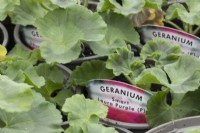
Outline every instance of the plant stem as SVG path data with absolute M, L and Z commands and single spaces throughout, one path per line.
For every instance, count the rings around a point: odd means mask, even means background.
M 131 78 L 127 75 L 123 74 L 126 79 L 127 79 L 130 84 L 135 85 L 135 84 Z
M 185 31 L 183 29 L 173 22 L 168 20 L 165 20 L 163 21 L 171 25 L 177 29 L 183 31 Z
M 84 0 L 84 6 L 87 7 L 88 7 L 88 0 Z
M 198 26 L 193 32 L 193 33 L 191 34 L 196 35 L 200 32 L 200 26 Z
M 189 25 L 187 23 L 183 23 L 184 31 L 188 33 L 189 33 Z
M 189 33 L 192 34 L 193 34 L 193 26 L 191 25 L 189 25 Z

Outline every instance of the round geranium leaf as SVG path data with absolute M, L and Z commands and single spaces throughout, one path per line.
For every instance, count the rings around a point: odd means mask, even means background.
M 78 43 L 75 43 L 74 46 L 68 47 L 64 45 L 56 45 L 51 43 L 46 42 L 42 43 L 42 44 L 40 48 L 41 52 L 41 56 L 45 59 L 47 63 L 51 63 L 55 62 L 62 63 L 67 63 L 78 58 L 80 54 L 81 50 L 81 46 L 80 45 L 82 44 Z
M 138 59 L 139 58 L 134 57 L 134 53 L 130 50 L 127 48 L 121 48 L 116 51 L 116 53 L 110 55 L 108 58 L 107 63 L 106 61 L 106 66 L 108 69 L 112 69 L 115 76 L 119 76 L 121 74 L 128 75 L 126 76 L 133 75 L 135 78 L 144 68 L 143 61 Z
M 44 18 L 40 19 L 36 22 L 36 27 L 37 27 L 40 34 L 46 41 L 45 40 L 43 44 L 41 44 L 41 54 L 43 58 L 47 59 L 47 62 L 52 63 L 50 62 L 67 63 L 74 59 L 78 58 L 78 57 L 80 53 L 80 46 L 81 42 L 88 41 L 99 41 L 103 39 L 105 35 L 106 31 L 106 25 L 101 16 L 96 13 L 94 13 L 86 8 L 82 6 L 78 5 L 74 5 L 64 9 L 57 9 L 53 11 L 48 13 Z
M 148 123 L 150 126 L 151 127 L 155 127 L 164 123 L 172 121 L 178 119 L 191 116 L 200 115 L 199 111 L 200 109 L 199 103 L 200 89 L 197 89 L 199 90 L 187 92 L 186 94 L 172 93 L 171 105 L 167 102 L 169 99 L 170 98 L 166 95 L 170 95 L 168 91 L 164 92 L 159 92 L 153 95 L 149 100 L 147 104 L 147 110 L 146 115 Z
M 166 14 L 166 19 L 171 19 L 178 18 L 182 21 L 191 25 L 199 25 L 200 23 L 200 18 L 199 13 L 200 9 L 199 6 L 200 0 L 190 1 L 191 0 L 186 0 L 185 3 L 187 7 L 186 9 L 182 4 L 176 3 L 173 4 L 167 9 Z
M 180 46 L 179 45 L 175 45 L 166 40 L 157 38 L 154 39 L 149 41 L 143 46 L 143 47 L 141 51 L 140 56 L 144 59 L 153 59 L 156 63 L 156 65 L 163 65 L 172 63 L 178 60 L 179 58 L 183 53 Z
M 78 95 L 75 95 L 70 98 L 66 99 L 66 100 L 63 106 L 62 111 L 68 113 L 68 119 L 70 126 L 75 126 L 77 125 L 81 127 L 84 123 L 98 123 L 99 119 L 102 118 L 102 119 L 106 117 L 108 109 L 106 106 L 105 106 L 100 102 L 96 100 L 87 99 L 82 95 L 76 94 Z
M 32 102 L 33 98 L 32 92 L 31 90 L 31 86 L 28 85 L 23 83 L 18 83 L 13 81 L 6 76 L 2 75 L 0 75 L 0 109 L 4 110 L 7 112 L 19 112 L 28 111 L 31 107 Z
M 171 82 L 172 83 L 167 86 L 170 88 L 176 93 L 185 93 L 189 91 L 193 91 L 199 88 L 200 78 L 200 60 L 197 58 L 196 57 L 185 54 L 180 57 L 178 61 L 168 65 L 164 66 L 164 70 L 165 70 Z
M 8 15 L 10 16 L 13 23 L 23 25 L 34 25 L 35 21 L 39 18 L 44 16 L 48 11 L 44 8 L 43 7 L 40 2 L 41 1 L 35 0 L 20 0 L 20 5 L 15 6 L 15 7 L 12 12 Z
M 139 34 L 138 34 L 130 20 L 126 17 L 120 14 L 109 12 L 111 13 L 102 13 L 101 15 L 106 23 L 107 25 L 107 31 L 104 39 L 100 41 L 96 42 L 92 42 L 88 43 L 90 47 L 93 51 L 95 53 L 102 56 L 108 55 L 112 53 L 114 52 L 112 51 L 116 51 L 117 48 L 126 47 L 126 42 L 137 45 L 138 43 L 139 45 Z M 122 20 L 124 21 L 121 21 Z

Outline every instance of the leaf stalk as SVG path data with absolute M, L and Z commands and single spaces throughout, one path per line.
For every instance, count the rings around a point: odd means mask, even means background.
M 128 81 L 131 85 L 135 85 L 134 81 L 127 75 L 123 74 L 123 75 Z
M 173 22 L 168 20 L 163 20 L 165 23 L 169 24 L 177 29 L 181 31 L 185 31 L 183 29 Z
M 87 7 L 88 7 L 88 0 L 84 0 L 84 6 Z

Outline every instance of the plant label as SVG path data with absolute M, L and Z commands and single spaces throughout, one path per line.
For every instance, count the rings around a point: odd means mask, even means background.
M 23 35 L 23 38 L 26 44 L 27 45 L 32 49 L 38 48 L 43 41 L 44 40 L 39 34 L 36 28 L 34 27 L 23 27 L 22 31 Z
M 106 121 L 109 123 L 111 123 L 121 127 L 128 128 L 143 129 L 148 128 L 148 126 L 145 115 L 147 102 L 149 98 L 151 95 L 150 93 L 135 86 L 130 85 L 122 82 L 111 80 L 90 80 L 88 84 L 88 93 L 90 98 L 95 99 L 101 102 L 105 105 L 108 106 L 109 109 Z
M 161 38 L 169 40 L 171 43 L 176 44 L 181 46 L 184 53 L 195 56 L 199 58 L 200 58 L 200 38 L 197 37 L 193 35 L 171 28 L 159 26 L 155 26 L 147 25 L 146 26 L 142 26 L 139 30 L 140 36 L 141 34 L 142 43 L 144 43 L 144 44 L 148 41 L 152 39 L 158 37 L 156 38 Z

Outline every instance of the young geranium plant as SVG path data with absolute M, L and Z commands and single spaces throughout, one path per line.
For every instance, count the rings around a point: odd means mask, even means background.
M 117 13 L 103 13 L 101 14 L 91 11 L 86 7 L 82 6 L 80 0 L 69 0 L 65 1 L 57 0 L 42 0 L 38 1 L 32 0 L 20 0 L 15 3 L 11 4 L 10 0 L 2 2 L 6 5 L 10 5 L 10 9 L 2 14 L 0 14 L 3 16 L 1 20 L 4 20 L 6 16 L 9 16 L 14 24 L 19 24 L 24 26 L 31 25 L 36 27 L 39 33 L 45 41 L 41 45 L 41 54 L 44 59 L 49 63 L 57 62 L 60 63 L 68 63 L 78 58 L 81 52 L 81 47 L 82 43 L 87 43 L 94 53 L 102 56 L 107 55 L 111 52 L 113 52 L 116 48 L 125 46 L 127 42 L 133 44 L 139 44 L 139 36 L 131 22 L 128 18 L 121 15 Z M 137 4 L 132 7 L 135 13 L 142 8 L 145 2 L 142 0 L 141 8 L 137 9 Z M 84 5 L 87 6 L 87 0 L 86 0 Z M 6 9 L 3 7 L 2 12 Z M 107 50 L 105 53 L 102 51 Z M 124 23 L 122 24 L 122 18 Z
M 70 76 L 69 83 L 75 85 L 85 86 L 89 80 L 96 79 L 114 79 L 114 77 L 121 77 L 122 81 L 126 82 L 130 84 L 138 86 L 148 91 L 152 92 L 153 96 L 149 100 L 147 104 L 147 113 L 146 113 L 148 124 L 152 127 L 159 125 L 166 122 L 181 118 L 195 115 L 199 115 L 200 109 L 197 104 L 199 95 L 200 69 L 200 60 L 196 57 L 184 54 L 181 50 L 180 46 L 172 44 L 166 40 L 160 39 L 155 39 L 146 43 L 141 50 L 140 57 L 135 57 L 133 52 L 128 48 L 123 48 L 117 49 L 115 53 L 109 55 L 107 60 L 103 61 L 91 61 L 85 62 L 80 66 L 75 69 Z M 93 63 L 100 62 L 105 65 L 95 70 L 95 74 L 93 71 L 88 71 L 89 65 L 94 66 Z M 99 76 L 100 73 L 102 75 L 107 74 L 108 78 Z M 111 71 L 113 76 L 108 76 L 108 70 Z
M 80 66 L 76 67 L 76 68 L 70 75 L 70 77 L 69 82 L 74 85 L 78 85 L 85 86 L 89 80 L 102 78 L 103 79 L 111 79 L 117 76 L 123 75 L 129 83 L 135 85 L 134 79 L 145 69 L 149 67 L 160 67 L 164 65 L 164 64 L 168 64 L 176 61 L 183 53 L 181 50 L 180 46 L 178 46 L 174 45 L 167 41 L 162 39 L 157 39 L 150 41 L 145 44 L 141 51 L 141 55 L 137 57 L 138 56 L 134 56 L 134 53 L 128 45 L 128 47 L 124 47 L 117 49 L 115 53 L 109 55 L 107 60 L 105 61 L 100 61 L 96 60 L 85 62 Z M 146 62 L 152 62 L 152 65 L 148 63 L 146 66 Z M 96 70 L 94 71 L 90 71 L 94 69 Z
M 143 71 L 136 79 L 136 84 L 155 84 L 160 85 L 159 89 L 163 92 L 159 92 L 152 96 L 148 102 L 147 109 L 147 117 L 148 121 L 151 126 L 156 126 L 160 124 L 180 118 L 195 115 L 199 115 L 200 109 L 198 105 L 199 90 L 200 74 L 200 67 L 199 69 L 200 62 L 198 58 L 192 56 L 186 55 L 182 55 L 176 62 L 169 64 L 164 65 L 164 67 L 160 68 L 150 68 Z
M 0 85 L 1 83 L 0 92 L 1 97 L 0 100 L 0 132 L 5 133 L 14 133 L 31 132 L 29 133 L 38 132 L 61 132 L 63 129 L 59 126 L 62 122 L 62 117 L 60 113 L 61 112 L 56 109 L 55 105 L 47 101 L 43 98 L 41 94 L 37 93 L 34 88 L 39 88 L 45 84 L 44 78 L 38 75 L 34 69 L 33 65 L 25 59 L 24 61 L 19 57 L 9 56 L 5 56 L 0 62 Z M 5 49 L 0 50 L 1 56 Z
M 35 26 L 41 36 L 44 40 L 40 48 L 41 52 L 41 56 L 49 63 L 57 62 L 60 63 L 68 63 L 73 60 L 77 59 L 82 51 L 81 46 L 84 42 L 91 49 L 93 53 L 100 56 L 104 56 L 108 55 L 113 52 L 118 48 L 122 47 L 126 47 L 126 43 L 136 45 L 140 43 L 139 40 L 139 36 L 134 27 L 134 26 L 129 18 L 131 15 L 136 14 L 144 10 L 142 8 L 149 8 L 160 9 L 164 1 L 160 0 L 155 1 L 153 0 L 129 1 L 131 0 L 124 1 L 106 0 L 102 0 L 98 3 L 97 12 L 93 12 L 88 9 L 87 6 L 88 1 L 86 0 L 84 2 L 85 7 L 81 5 L 81 0 L 68 0 L 64 1 L 60 0 L 42 0 L 38 1 L 32 0 L 20 0 L 10 5 L 11 9 L 4 13 L 4 19 L 6 15 L 9 16 L 14 24 L 19 24 L 24 26 L 29 25 Z M 12 2 L 8 1 L 4 1 L 4 4 L 8 5 Z
M 61 114 L 67 114 L 70 127 L 66 129 L 66 133 L 70 132 L 79 133 L 91 133 L 95 130 L 98 129 L 99 132 L 105 132 L 118 133 L 112 128 L 107 128 L 98 123 L 100 118 L 104 118 L 107 114 L 107 108 L 98 101 L 88 100 L 82 96 L 76 95 L 69 99 L 68 98 L 74 94 L 66 84 L 66 80 L 64 83 L 64 77 L 63 72 L 58 69 L 58 65 L 54 64 L 48 64 L 44 62 L 38 62 L 39 59 L 41 59 L 38 49 L 31 51 L 23 51 L 23 48 L 18 45 L 6 56 L 5 48 L 1 45 L 0 52 L 1 57 L 0 66 L 0 96 L 1 94 L 0 103 L 0 132 L 5 133 L 19 133 L 26 132 L 35 133 L 33 132 L 44 133 L 54 132 L 59 133 L 64 132 L 64 130 L 61 126 L 64 118 Z M 82 112 L 77 113 L 77 110 Z
M 106 132 L 113 133 L 117 133 L 117 131 L 113 128 L 107 128 L 103 126 L 100 124 L 99 123 L 100 118 L 102 119 L 106 117 L 108 110 L 108 108 L 100 103 L 99 101 L 87 99 L 82 95 L 79 95 L 77 94 L 66 100 L 63 106 L 62 110 L 68 114 L 69 125 L 70 125 L 68 129 L 64 132 L 67 133 L 94 133 L 92 132 L 102 133 Z
M 9 53 L 5 59 L 0 63 L 2 67 L 3 68 L 1 70 L 2 74 L 6 75 L 16 82 L 20 82 L 29 84 L 29 85 L 33 86 L 36 91 L 42 94 L 45 99 L 54 103 L 60 106 L 61 107 L 64 102 L 65 99 L 73 94 L 72 90 L 68 89 L 67 90 L 68 86 L 66 84 L 65 77 L 69 75 L 68 71 L 64 70 L 57 64 L 48 64 L 41 60 L 40 52 L 38 48 L 32 51 L 24 51 L 23 47 L 20 46 L 22 45 L 16 45 Z M 66 93 L 63 96 L 62 93 Z M 37 62 L 40 61 L 39 63 Z

